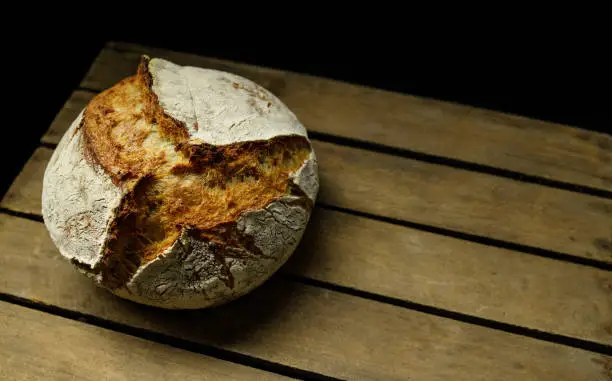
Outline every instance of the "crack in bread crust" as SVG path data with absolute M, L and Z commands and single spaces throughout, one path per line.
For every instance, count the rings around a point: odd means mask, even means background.
M 236 220 L 245 212 L 259 210 L 286 195 L 298 196 L 304 208 L 310 210 L 312 202 L 289 178 L 308 160 L 311 149 L 309 141 L 303 135 L 278 136 L 268 140 L 241 142 L 218 146 L 199 141 L 190 141 L 188 132 L 182 123 L 165 114 L 152 88 L 152 78 L 148 70 L 148 58 L 143 58 L 135 76 L 127 78 L 95 97 L 86 108 L 81 126 L 85 156 L 91 165 L 100 166 L 125 193 L 114 219 L 109 226 L 107 239 L 104 246 L 104 258 L 93 271 L 101 275 L 101 284 L 112 289 L 124 286 L 142 264 L 149 262 L 171 247 L 184 230 L 198 239 L 212 244 L 216 260 L 222 265 L 218 276 L 229 288 L 233 288 L 233 278 L 224 258 L 254 259 L 265 256 L 250 238 L 240 233 L 236 227 Z

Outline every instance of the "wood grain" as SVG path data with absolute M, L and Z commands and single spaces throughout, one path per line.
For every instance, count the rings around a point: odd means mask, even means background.
M 205 356 L 115 332 L 4 302 L 0 302 L 0 379 L 5 381 L 14 380 L 89 380 L 93 381 L 108 380 L 116 381 L 142 379 L 154 381 L 171 379 L 188 380 L 283 380 L 290 379 L 278 375 Z
M 59 141 L 69 125 L 74 121 L 80 112 L 93 97 L 96 94 L 89 91 L 81 90 L 75 90 L 54 119 L 51 125 L 41 140 L 44 143 L 57 143 Z
M 438 380 L 451 378 L 455 380 L 595 380 L 607 371 L 611 358 L 586 351 L 459 322 L 310 286 L 275 278 L 248 295 L 220 308 L 195 311 L 168 311 L 145 307 L 118 298 L 96 287 L 59 256 L 41 223 L 0 214 L 0 245 L 3 254 L 0 258 L 0 292 L 6 293 L 95 316 L 120 323 L 165 334 L 336 377 L 357 380 Z
M 41 215 L 42 213 L 41 205 L 42 185 L 45 170 L 54 150 L 48 148 L 38 147 L 28 160 L 5 194 L 0 204 L 1 206 L 18 212 Z
M 344 213 L 316 208 L 297 254 L 287 267 L 291 273 L 341 285 L 471 315 L 612 345 L 612 273 L 598 269 L 501 249 L 354 216 Z M 47 148 L 39 148 L 9 191 L 1 205 L 9 209 L 32 214 L 40 214 L 40 194 L 43 169 L 52 151 Z M 25 186 L 29 187 L 27 191 L 19 191 Z
M 405 220 L 471 234 L 507 241 L 612 263 L 612 200 L 481 174 L 384 154 L 315 141 L 314 146 L 320 162 L 319 172 L 321 185 L 320 202 L 397 219 Z
M 571 127 L 477 108 L 370 88 L 316 77 L 165 50 L 122 43 L 113 43 L 109 45 L 122 51 L 107 49 L 102 51 L 82 83 L 84 87 L 101 90 L 134 73 L 140 54 L 166 58 L 181 64 L 212 68 L 236 73 L 258 82 L 273 92 L 292 109 L 309 130 L 351 138 L 506 169 L 540 177 L 608 190 L 612 190 L 612 136 Z
M 320 165 L 321 189 L 318 201 L 333 205 L 392 218 L 440 227 L 457 231 L 521 244 L 612 263 L 612 200 L 465 170 L 349 147 L 318 141 L 313 141 Z M 69 124 L 63 124 L 67 130 Z

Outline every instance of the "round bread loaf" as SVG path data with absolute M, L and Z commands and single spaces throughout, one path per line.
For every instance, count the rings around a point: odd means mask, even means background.
M 166 60 L 143 56 L 136 73 L 96 96 L 82 111 L 62 138 L 45 171 L 42 195 L 42 212 L 47 229 L 62 255 L 101 286 L 124 298 L 140 303 L 165 308 L 202 308 L 228 302 L 258 287 L 285 263 L 298 244 L 308 222 L 319 188 L 316 158 L 304 127 L 290 110 L 273 94 L 250 80 L 222 71 L 176 65 Z

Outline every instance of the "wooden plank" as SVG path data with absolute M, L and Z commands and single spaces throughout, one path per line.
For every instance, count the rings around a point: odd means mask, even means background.
M 1 206 L 18 212 L 41 215 L 42 211 L 41 206 L 42 184 L 45 170 L 53 152 L 50 148 L 39 147 L 35 151 L 19 174 L 6 192 L 0 204 Z
M 516 325 L 612 345 L 612 272 L 492 247 L 326 210 L 317 210 L 313 217 L 312 222 L 293 261 L 289 262 L 289 271 L 315 279 L 425 305 Z
M 315 141 L 314 146 L 320 160 L 320 200 L 328 204 L 375 214 L 531 246 L 612 263 L 612 200 L 605 199 L 508 179 L 441 166 L 379 153 Z
M 0 302 L 0 379 L 5 380 L 125 380 L 144 379 L 153 381 L 173 379 L 188 380 L 284 380 L 289 378 L 186 351 L 100 328 L 4 302 Z
M 169 59 L 181 64 L 212 68 L 233 72 L 255 80 L 279 96 L 297 115 L 310 130 L 422 152 L 510 170 L 551 179 L 612 191 L 612 136 L 571 127 L 503 113 L 386 91 L 300 74 L 275 70 L 172 51 L 114 42 L 110 46 L 123 50 L 104 49 L 81 84 L 85 87 L 100 90 L 108 87 L 124 77 L 133 74 L 141 52 Z
M 81 90 L 76 90 L 66 102 L 63 107 L 56 116 L 50 127 L 46 132 L 41 141 L 45 143 L 58 143 L 66 129 L 76 118 L 80 112 L 93 97 L 96 94 L 89 91 Z
M 290 261 L 287 268 L 291 273 L 387 296 L 475 316 L 612 345 L 612 273 L 597 269 L 478 244 L 337 212 L 316 208 L 295 260 Z M 2 206 L 27 213 L 39 214 L 42 170 L 46 165 L 45 161 L 33 159 L 26 166 L 7 196 L 12 195 Z M 52 150 L 40 147 L 34 157 L 50 157 Z M 26 184 L 31 189 L 26 192 L 18 192 Z
M 609 370 L 612 358 L 587 351 L 460 322 L 344 294 L 274 278 L 255 291 L 234 302 L 216 309 L 193 311 L 168 311 L 141 306 L 118 298 L 98 288 L 59 257 L 41 223 L 0 214 L 0 292 L 38 301 L 128 325 L 161 333 L 340 378 L 371 380 L 435 380 L 452 378 L 456 380 L 577 380 L 596 379 Z
M 612 262 L 612 200 L 513 180 L 505 178 L 442 166 L 405 158 L 322 142 L 313 141 L 320 165 L 321 188 L 319 200 L 328 204 L 380 215 L 531 246 L 596 260 Z

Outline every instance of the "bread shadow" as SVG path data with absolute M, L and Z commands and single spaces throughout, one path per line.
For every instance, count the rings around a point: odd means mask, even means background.
M 315 211 L 298 247 L 287 263 L 263 284 L 249 293 L 235 300 L 220 306 L 196 310 L 169 310 L 142 305 L 115 297 L 111 295 L 107 297 L 119 299 L 112 303 L 122 319 L 132 322 L 137 321 L 137 327 L 197 343 L 212 345 L 228 349 L 266 343 L 271 335 L 279 334 L 276 327 L 289 325 L 295 322 L 295 313 L 303 313 L 306 304 L 313 302 L 313 286 L 308 286 L 295 279 L 296 271 L 307 268 L 317 252 L 312 249 L 311 240 L 317 239 L 316 234 L 321 231 L 320 222 Z
M 120 320 L 129 321 L 129 325 L 196 343 L 225 347 L 239 346 L 245 341 L 256 341 L 265 340 L 265 332 L 269 331 L 272 326 L 282 324 L 287 308 L 300 301 L 295 298 L 296 290 L 304 286 L 275 275 L 261 286 L 251 292 L 233 301 L 220 306 L 194 310 L 170 310 L 142 305 L 127 300 L 119 299 L 114 303 L 117 311 L 121 316 Z
M 314 208 L 311 217 L 300 242 L 294 253 L 280 271 L 281 273 L 295 275 L 304 275 L 316 271 L 316 267 L 325 266 L 325 252 L 321 246 L 325 242 L 320 238 L 325 232 L 324 212 L 319 208 Z

